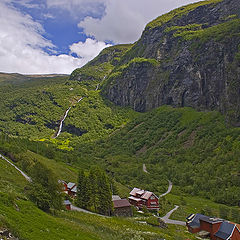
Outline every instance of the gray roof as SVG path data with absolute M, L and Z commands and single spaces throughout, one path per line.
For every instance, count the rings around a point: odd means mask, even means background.
M 214 236 L 215 236 L 221 239 L 226 240 L 231 236 L 233 231 L 235 227 L 235 225 L 228 222 L 223 222 L 220 227 L 218 231 Z
M 113 202 L 114 208 L 130 207 L 131 207 L 131 205 L 127 199 L 121 199 L 119 200 L 114 200 Z
M 73 192 L 77 193 L 77 186 L 74 186 L 71 190 L 71 192 Z
M 202 218 L 206 218 L 207 216 L 197 213 L 198 214 L 194 214 L 196 215 L 190 220 L 192 221 L 188 222 L 188 226 L 193 227 L 200 227 L 200 223 L 199 219 Z
M 225 221 L 223 219 L 210 217 L 205 216 L 203 217 L 202 217 L 199 219 L 209 223 L 213 224 Z
M 120 196 L 116 195 L 112 195 L 112 201 L 117 200 L 121 200 Z
M 77 184 L 70 182 L 67 184 L 67 186 L 70 190 L 71 189 Z
M 68 200 L 64 200 L 64 205 L 71 205 L 71 202 Z

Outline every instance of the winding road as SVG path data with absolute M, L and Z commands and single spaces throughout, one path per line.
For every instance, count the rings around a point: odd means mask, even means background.
M 169 184 L 168 190 L 164 193 L 159 196 L 159 198 L 166 196 L 167 194 L 171 192 L 173 186 L 172 182 L 168 180 Z
M 180 207 L 176 205 L 175 204 L 175 208 L 168 212 L 165 216 L 161 218 L 164 222 L 168 224 L 172 224 L 184 226 L 186 225 L 186 223 L 182 221 L 175 220 L 169 219 L 173 212 L 177 210 Z M 163 197 L 170 193 L 172 189 L 173 185 L 171 181 L 169 180 L 168 179 L 169 185 L 168 190 L 164 193 L 159 196 L 159 200 L 162 196 Z M 145 164 L 143 164 L 143 172 L 148 173 L 147 169 Z
M 1 158 L 7 162 L 11 165 L 19 172 L 20 172 L 20 173 L 27 181 L 31 182 L 32 181 L 30 177 L 28 176 L 14 164 L 11 162 L 1 154 L 0 153 L 0 158 Z
M 143 172 L 148 173 L 147 169 L 145 164 L 143 164 Z
M 92 212 L 89 211 L 81 208 L 79 208 L 73 205 L 71 205 L 71 209 L 72 211 L 76 211 L 85 213 L 94 215 L 98 216 L 105 217 L 109 218 L 109 216 L 102 215 Z
M 168 224 L 172 224 L 184 226 L 186 225 L 186 223 L 182 221 L 174 220 L 169 219 L 173 212 L 177 210 L 179 207 L 180 206 L 175 205 L 175 208 L 170 211 L 163 217 L 160 219 L 162 220 L 166 223 Z

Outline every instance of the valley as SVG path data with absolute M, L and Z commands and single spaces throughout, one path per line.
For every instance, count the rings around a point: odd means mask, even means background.
M 0 229 L 5 228 L 21 240 L 56 239 L 113 239 L 154 240 L 161 239 L 174 240 L 198 239 L 196 235 L 187 231 L 185 224 L 188 215 L 195 213 L 226 219 L 240 224 L 240 143 L 239 112 L 239 54 L 240 38 L 239 31 L 240 5 L 237 0 L 208 0 L 186 6 L 172 11 L 155 19 L 147 25 L 138 41 L 133 44 L 121 44 L 106 48 L 95 58 L 82 67 L 73 71 L 71 75 L 56 74 L 44 75 L 27 75 L 0 73 Z M 57 181 L 77 183 L 81 186 L 81 174 L 86 193 L 90 196 L 99 185 L 93 184 L 96 179 L 101 179 L 102 189 L 122 198 L 128 198 L 130 191 L 134 188 L 145 189 L 159 196 L 159 211 L 152 212 L 144 208 L 139 212 L 132 207 L 133 216 L 127 218 L 112 216 L 108 207 L 108 217 L 98 216 L 97 207 L 103 196 L 91 196 L 83 210 L 79 208 L 79 195 L 75 198 L 63 194 Z M 73 211 L 67 211 L 62 205 L 63 200 L 73 201 Z M 159 227 L 158 219 L 153 214 L 167 223 L 167 227 Z

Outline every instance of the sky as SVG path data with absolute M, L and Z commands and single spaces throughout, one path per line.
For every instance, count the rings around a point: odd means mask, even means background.
M 0 0 L 0 72 L 30 74 L 51 74 L 55 73 L 64 74 L 69 74 L 75 69 L 84 65 L 98 55 L 104 48 L 121 43 L 132 43 L 138 40 L 146 24 L 157 17 L 173 9 L 191 3 L 199 1 L 197 0 Z

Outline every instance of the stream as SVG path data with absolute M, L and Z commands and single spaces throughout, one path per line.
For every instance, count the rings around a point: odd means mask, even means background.
M 71 110 L 72 106 L 68 108 L 65 113 L 64 116 L 61 121 L 59 127 L 58 131 L 55 137 L 53 138 L 56 138 L 60 135 L 62 130 L 63 124 L 65 120 L 68 115 L 69 111 Z M 84 98 L 82 97 L 76 102 L 78 103 Z

